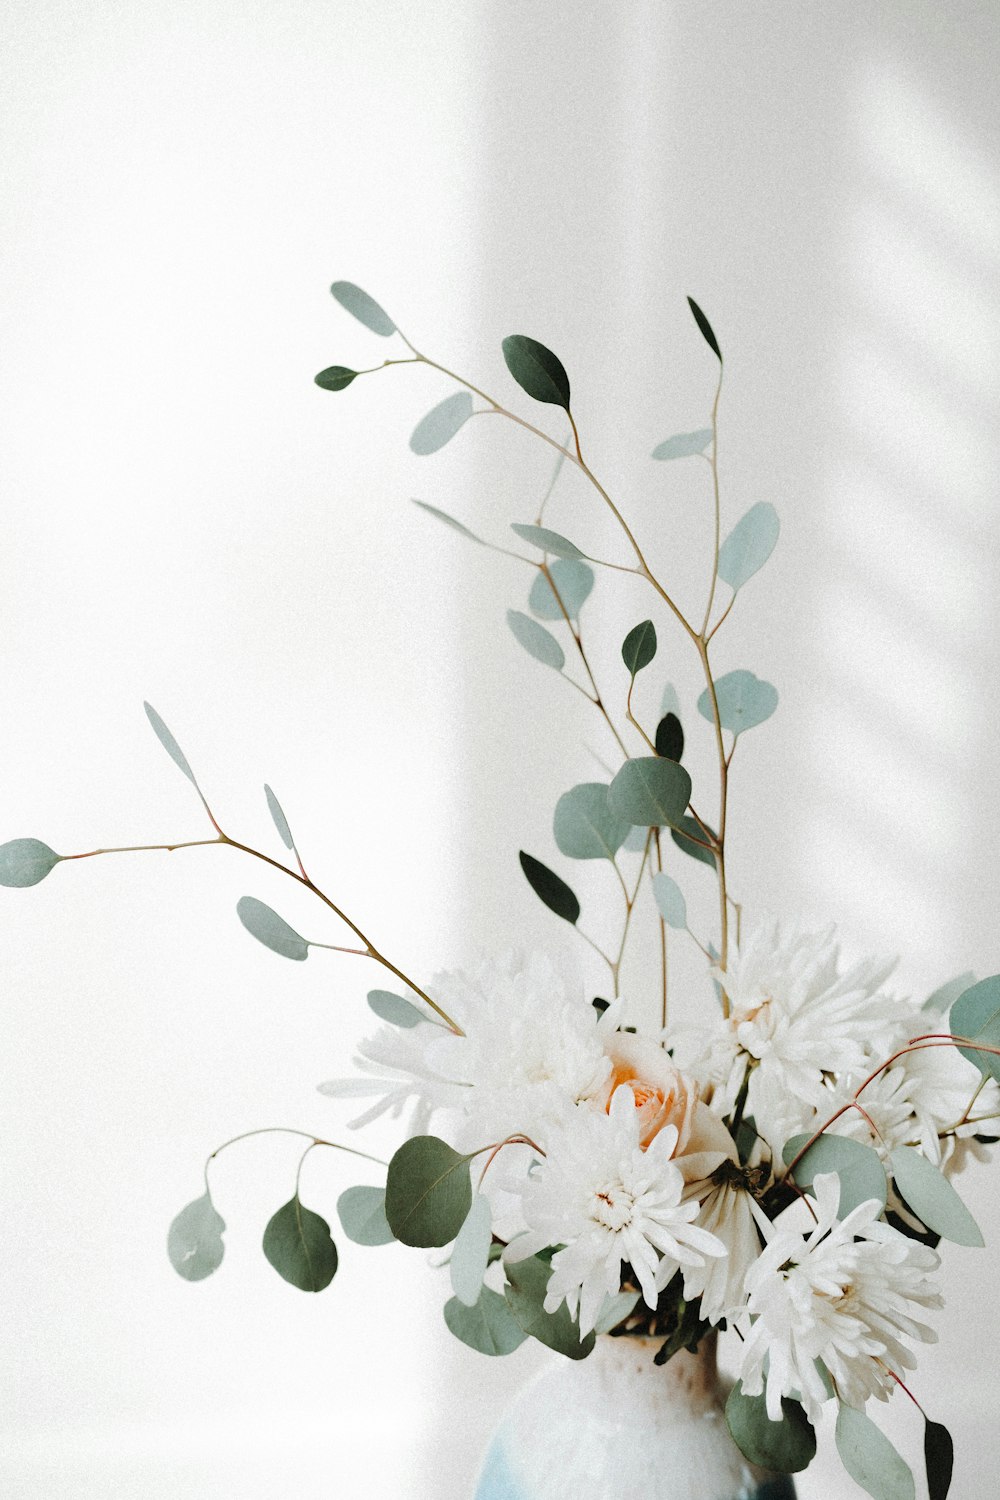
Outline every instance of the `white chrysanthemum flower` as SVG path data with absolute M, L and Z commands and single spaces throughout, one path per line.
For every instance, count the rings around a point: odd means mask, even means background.
M 701 1065 L 719 1088 L 712 1102 L 722 1115 L 732 1111 L 750 1069 L 746 1111 L 773 1149 L 779 1150 L 789 1136 L 805 1128 L 821 1101 L 824 1072 L 860 1069 L 871 1059 L 887 1056 L 902 1016 L 902 1003 L 879 991 L 895 962 L 865 960 L 841 974 L 834 927 L 818 934 L 785 929 L 771 919 L 758 926 L 732 958 L 725 974 L 715 972 L 730 1001 L 730 1016 L 714 1025 Z
M 655 1308 L 658 1294 L 681 1266 L 701 1265 L 706 1257 L 723 1257 L 726 1249 L 717 1237 L 693 1223 L 700 1211 L 697 1201 L 683 1202 L 684 1178 L 671 1158 L 677 1143 L 677 1127 L 665 1125 L 644 1150 L 641 1144 L 642 1118 L 632 1089 L 624 1084 L 615 1091 L 608 1112 L 584 1104 L 549 1135 L 545 1159 L 521 1188 L 522 1209 L 528 1228 L 505 1252 L 509 1260 L 520 1260 L 547 1247 L 562 1246 L 553 1257 L 545 1308 L 553 1313 L 563 1300 L 579 1321 L 582 1336 L 593 1328 L 605 1295 L 620 1290 L 622 1262 L 630 1263 L 648 1307 Z
M 747 1276 L 748 1311 L 753 1321 L 742 1351 L 741 1381 L 746 1394 L 759 1395 L 764 1388 L 769 1419 L 780 1421 L 782 1396 L 798 1396 L 814 1422 L 827 1395 L 815 1365 L 818 1359 L 832 1375 L 840 1401 L 860 1409 L 871 1395 L 886 1400 L 894 1386 L 891 1373 L 914 1367 L 915 1359 L 903 1340 L 936 1341 L 936 1334 L 914 1317 L 914 1307 L 941 1307 L 941 1299 L 927 1274 L 941 1263 L 935 1251 L 904 1236 L 878 1218 L 881 1208 L 875 1199 L 860 1205 L 840 1223 L 837 1218 L 839 1183 L 835 1174 L 819 1174 L 813 1184 L 819 1220 L 806 1237 L 794 1230 L 778 1229 Z
M 713 1326 L 724 1318 L 732 1320 L 744 1312 L 746 1303 L 745 1284 L 747 1275 L 761 1254 L 761 1239 L 756 1219 L 765 1217 L 736 1171 L 727 1177 L 724 1168 L 715 1168 L 710 1179 L 689 1183 L 685 1195 L 699 1202 L 699 1211 L 696 1223 L 719 1239 L 727 1251 L 724 1257 L 707 1260 L 699 1267 L 684 1267 L 684 1297 L 689 1302 L 701 1297 L 701 1316 Z M 686 1164 L 682 1158 L 677 1164 L 683 1172 Z
M 512 954 L 484 960 L 471 973 L 453 972 L 437 975 L 427 989 L 466 1034 L 457 1035 L 442 1025 L 424 1023 L 408 1030 L 388 1025 L 359 1045 L 356 1062 L 369 1079 L 340 1080 L 320 1086 L 323 1092 L 343 1097 L 365 1093 L 379 1096 L 379 1101 L 352 1125 L 362 1124 L 387 1109 L 397 1114 L 408 1100 L 416 1101 L 415 1119 L 423 1129 L 434 1110 L 460 1110 L 456 1142 L 469 1150 L 516 1132 L 536 1134 L 582 1099 L 599 1093 L 612 1069 L 603 1042 L 618 1020 L 617 1008 L 597 1021 L 593 1008 L 582 995 L 570 995 L 559 972 L 546 957 L 533 956 L 521 967 Z

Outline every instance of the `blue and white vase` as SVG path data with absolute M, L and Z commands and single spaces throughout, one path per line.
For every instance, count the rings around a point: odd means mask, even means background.
M 659 1368 L 652 1359 L 663 1340 L 652 1338 L 603 1336 L 588 1359 L 573 1361 L 560 1357 L 527 1386 L 503 1418 L 488 1450 L 474 1500 L 622 1500 L 639 1494 L 651 1500 L 796 1500 L 791 1477 L 769 1474 L 748 1463 L 730 1437 L 724 1415 L 725 1390 L 717 1375 L 715 1337 L 706 1338 L 694 1355 L 683 1350 Z

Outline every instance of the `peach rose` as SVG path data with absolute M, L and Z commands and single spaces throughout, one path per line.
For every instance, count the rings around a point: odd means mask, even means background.
M 623 1084 L 631 1089 L 640 1120 L 640 1144 L 645 1149 L 664 1126 L 675 1125 L 679 1134 L 674 1156 L 684 1154 L 690 1138 L 698 1098 L 696 1086 L 676 1069 L 666 1051 L 656 1043 L 633 1034 L 617 1032 L 610 1037 L 605 1047 L 613 1068 L 595 1101 L 608 1110 L 615 1091 Z

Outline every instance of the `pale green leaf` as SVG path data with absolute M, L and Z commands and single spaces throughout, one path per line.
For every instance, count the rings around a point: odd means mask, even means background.
M 31 838 L 11 840 L 0 847 L 0 886 L 23 888 L 33 886 L 45 878 L 62 858 L 41 841 Z
M 736 592 L 768 561 L 778 540 L 780 525 L 777 513 L 769 502 L 758 502 L 741 519 L 723 542 L 719 552 L 718 576 Z
M 463 524 L 442 510 L 426 502 L 414 499 L 413 503 L 448 526 L 456 531 L 467 539 L 484 546 L 492 546 L 470 530 Z
M 473 414 L 473 401 L 468 391 L 459 391 L 443 400 L 429 411 L 416 426 L 410 438 L 409 445 L 413 453 L 424 456 L 437 452 L 451 440 Z
M 1000 1048 L 1000 975 L 993 975 L 979 982 L 964 991 L 951 1008 L 949 1024 L 951 1034 L 980 1042 L 989 1047 Z M 960 1046 L 959 1051 L 984 1073 L 1000 1081 L 1000 1054 Z
M 560 534 L 545 527 L 523 523 L 511 523 L 511 530 L 523 540 L 542 551 L 566 559 L 579 561 L 585 559 L 585 554 L 571 542 Z
M 976 1222 L 956 1191 L 935 1165 L 914 1148 L 902 1146 L 890 1153 L 889 1164 L 898 1191 L 912 1210 L 927 1227 L 951 1242 L 973 1247 L 984 1247 L 983 1236 Z
M 368 992 L 367 1001 L 370 1008 L 383 1021 L 401 1028 L 413 1028 L 426 1018 L 417 1007 L 403 997 L 385 990 L 376 989 Z
M 383 309 L 373 298 L 358 286 L 347 281 L 337 281 L 330 288 L 331 294 L 348 312 L 371 331 L 381 336 L 389 336 L 396 331 L 396 326 Z
M 561 796 L 556 806 L 553 825 L 556 844 L 562 854 L 575 859 L 612 859 L 627 837 L 631 826 L 630 822 L 617 817 L 609 807 L 609 787 L 602 783 L 584 783 L 574 787 Z
M 836 1427 L 836 1444 L 842 1462 L 848 1473 L 873 1500 L 915 1500 L 915 1486 L 912 1472 L 888 1439 L 863 1411 L 841 1405 L 838 1412 Z
M 378 1246 L 392 1242 L 395 1238 L 385 1216 L 385 1189 L 373 1186 L 358 1185 L 349 1188 L 342 1192 L 337 1201 L 338 1216 L 345 1233 L 353 1242 L 366 1246 Z
M 678 930 L 685 929 L 687 924 L 686 902 L 682 890 L 674 879 L 668 874 L 660 872 L 653 876 L 653 885 L 655 900 L 661 916 L 670 927 Z
M 507 616 L 508 625 L 518 642 L 533 658 L 557 671 L 561 671 L 565 663 L 565 657 L 562 647 L 552 634 L 529 616 L 518 611 L 508 609 Z
M 480 1353 L 490 1356 L 504 1356 L 510 1354 L 524 1342 L 528 1336 L 515 1319 L 504 1297 L 484 1285 L 474 1307 L 466 1307 L 456 1296 L 449 1300 L 444 1307 L 445 1322 L 452 1334 L 466 1345 Z
M 158 713 L 148 702 L 144 702 L 144 708 L 149 721 L 162 746 L 177 766 L 197 789 L 197 784 L 192 769 L 174 737 Z
M 577 619 L 582 606 L 591 593 L 594 582 L 594 573 L 584 562 L 568 558 L 558 558 L 547 566 L 550 578 L 540 571 L 536 574 L 529 596 L 529 608 L 540 619 L 559 622 L 567 616 L 572 620 Z
M 170 1262 L 179 1275 L 190 1281 L 199 1281 L 212 1274 L 221 1264 L 224 1254 L 222 1235 L 226 1227 L 225 1222 L 215 1209 L 208 1191 L 188 1205 L 173 1219 L 168 1232 L 167 1247 Z
M 817 1175 L 834 1172 L 840 1182 L 839 1216 L 841 1220 L 864 1201 L 877 1200 L 883 1209 L 886 1203 L 887 1187 L 885 1171 L 877 1152 L 873 1148 L 851 1138 L 827 1132 L 820 1136 L 805 1153 L 794 1169 L 795 1182 L 801 1187 L 810 1187 Z M 783 1148 L 783 1159 L 788 1166 L 808 1139 L 809 1133 L 801 1133 L 789 1139 Z
M 483 1279 L 487 1268 L 492 1240 L 492 1220 L 489 1202 L 483 1195 L 477 1193 L 473 1197 L 470 1209 L 453 1245 L 449 1265 L 450 1278 L 453 1291 L 460 1301 L 470 1308 L 477 1304 L 483 1285 Z
M 652 458 L 658 460 L 670 460 L 702 454 L 712 440 L 713 430 L 709 428 L 678 434 L 659 444 L 652 452 Z
M 295 846 L 288 823 L 278 800 L 269 786 L 265 784 L 264 788 L 267 804 L 277 831 L 285 846 L 290 850 L 294 850 Z
M 966 971 L 941 985 L 930 994 L 923 1003 L 922 1010 L 934 1014 L 944 1014 L 964 992 L 972 987 L 976 983 L 974 971 Z
M 307 959 L 309 945 L 288 923 L 264 903 L 250 896 L 243 896 L 237 904 L 237 913 L 241 922 L 248 932 L 267 948 L 284 957 L 298 961 Z
M 736 735 L 762 723 L 774 713 L 778 703 L 778 693 L 771 683 L 758 679 L 751 671 L 737 670 L 726 674 L 715 683 L 721 726 Z M 714 723 L 713 707 L 709 691 L 706 687 L 698 701 L 698 710 L 708 721 Z
M 607 1333 L 626 1319 L 639 1302 L 640 1293 L 620 1292 L 612 1294 L 606 1294 L 595 1323 L 594 1331 L 597 1336 Z

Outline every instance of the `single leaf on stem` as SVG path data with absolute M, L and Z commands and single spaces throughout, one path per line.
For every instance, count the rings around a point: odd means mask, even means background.
M 654 742 L 656 753 L 663 758 L 679 762 L 683 758 L 684 744 L 683 728 L 675 712 L 667 712 L 659 722 L 655 731 Z
M 520 538 L 540 550 L 551 553 L 558 557 L 570 560 L 579 561 L 584 559 L 585 555 L 576 545 L 560 534 L 546 527 L 525 523 L 511 523 L 511 530 Z
M 149 722 L 161 744 L 170 757 L 182 772 L 199 791 L 198 784 L 191 767 L 171 732 L 158 713 L 148 702 L 144 702 L 144 708 Z
M 332 392 L 338 392 L 344 390 L 356 379 L 359 372 L 347 367 L 334 365 L 321 371 L 314 377 L 314 383 L 322 389 Z
M 924 1448 L 929 1500 L 946 1500 L 950 1489 L 953 1471 L 954 1449 L 953 1441 L 947 1428 L 942 1424 L 926 1419 Z
M 355 284 L 343 280 L 333 283 L 330 289 L 332 295 L 341 306 L 371 331 L 381 336 L 389 336 L 397 331 L 396 326 L 381 306 L 368 294 Z
M 901 1146 L 890 1153 L 889 1164 L 898 1191 L 919 1219 L 930 1229 L 952 1242 L 972 1247 L 984 1247 L 984 1240 L 978 1225 L 952 1185 L 933 1163 L 912 1147 Z
M 889 1440 L 863 1411 L 841 1405 L 838 1412 L 835 1433 L 838 1452 L 848 1474 L 875 1500 L 915 1500 L 915 1486 L 912 1472 Z
M 417 425 L 410 438 L 409 445 L 414 453 L 421 456 L 433 454 L 443 448 L 458 432 L 473 414 L 473 402 L 469 391 L 460 391 L 447 397 L 428 412 Z
M 208 1191 L 186 1206 L 173 1220 L 168 1231 L 167 1244 L 168 1256 L 176 1272 L 186 1280 L 199 1281 L 212 1274 L 220 1265 L 224 1256 L 223 1233 L 226 1227 L 225 1222 L 215 1209 Z
M 577 924 L 581 910 L 579 902 L 573 891 L 563 880 L 540 861 L 523 851 L 519 851 L 519 860 L 525 876 L 535 893 L 544 904 L 557 915 L 571 924 Z
M 654 659 L 657 648 L 657 641 L 655 629 L 652 620 L 645 620 L 628 632 L 621 649 L 622 658 L 630 674 L 633 678 Z
M 690 309 L 698 327 L 709 346 L 717 356 L 721 364 L 723 360 L 721 350 L 713 330 L 706 316 L 696 302 L 689 295 L 687 299 Z
M 359 1184 L 343 1191 L 337 1201 L 338 1216 L 345 1233 L 354 1243 L 372 1247 L 393 1242 L 394 1236 L 385 1216 L 385 1189 Z
M 35 885 L 45 878 L 62 858 L 39 839 L 25 838 L 10 841 L 0 846 L 0 886 L 24 888 Z
M 513 335 L 503 339 L 502 346 L 504 358 L 511 375 L 526 393 L 539 402 L 557 405 L 568 411 L 570 406 L 570 385 L 565 369 L 557 356 L 539 342 L 525 335 Z
M 653 875 L 652 881 L 655 899 L 660 914 L 667 925 L 676 930 L 684 930 L 687 925 L 686 902 L 681 888 L 671 876 L 663 871 Z
M 262 1247 L 267 1260 L 284 1280 L 302 1291 L 319 1292 L 329 1285 L 337 1271 L 338 1259 L 336 1247 L 330 1235 L 329 1226 L 321 1216 L 304 1207 L 297 1194 L 273 1215 L 265 1229 Z
M 963 992 L 952 1006 L 949 1022 L 951 1034 L 981 1042 L 985 1046 L 1000 1047 L 1000 975 L 994 975 L 974 984 Z M 983 1073 L 1000 1081 L 1000 1058 L 997 1054 L 972 1048 L 960 1047 L 959 1051 Z
M 237 913 L 242 924 L 250 934 L 266 947 L 283 957 L 297 961 L 304 961 L 308 955 L 309 944 L 282 918 L 264 903 L 250 896 L 244 896 L 237 902 Z
M 548 578 L 542 570 L 537 573 L 530 591 L 529 608 L 538 618 L 550 621 L 562 621 L 566 615 L 571 620 L 576 620 L 594 585 L 594 573 L 585 563 L 575 559 L 559 558 L 548 565 Z
M 565 654 L 560 644 L 550 632 L 529 616 L 519 611 L 508 609 L 507 614 L 507 621 L 511 631 L 521 646 L 535 659 L 543 664 L 561 672 L 565 664 Z
M 794 1179 L 800 1187 L 810 1187 L 818 1174 L 831 1172 L 837 1174 L 840 1184 L 839 1217 L 843 1218 L 863 1202 L 874 1199 L 884 1208 L 887 1194 L 886 1173 L 875 1149 L 852 1138 L 827 1132 L 819 1136 L 794 1167 Z M 801 1133 L 789 1139 L 783 1149 L 783 1159 L 788 1166 L 809 1139 L 809 1133 Z
M 609 788 L 609 805 L 612 812 L 630 825 L 683 827 L 684 812 L 690 800 L 692 787 L 689 773 L 676 762 L 655 756 L 628 759 L 617 773 Z
M 720 547 L 718 563 L 718 576 L 736 592 L 767 562 L 777 542 L 780 529 L 779 518 L 773 506 L 766 502 L 758 502 L 746 513 L 726 538 Z
M 376 989 L 368 992 L 367 1002 L 371 1010 L 383 1021 L 401 1028 L 412 1028 L 427 1019 L 411 1002 L 393 992 Z
M 268 807 L 277 831 L 287 849 L 295 851 L 295 844 L 286 818 L 278 800 L 269 786 L 265 784 L 264 790 Z
M 721 727 L 737 736 L 741 733 L 766 721 L 774 712 L 778 703 L 778 693 L 771 683 L 758 679 L 751 671 L 737 670 L 727 673 L 716 681 L 715 686 Z M 698 699 L 698 710 L 707 721 L 714 723 L 714 713 L 710 691 L 706 688 Z
M 581 860 L 602 859 L 611 860 L 627 838 L 631 825 L 629 821 L 616 816 L 609 806 L 609 787 L 602 783 L 583 783 L 572 788 L 560 797 L 555 809 L 553 825 L 555 840 L 560 852 L 568 857 Z
M 451 1298 L 444 1306 L 444 1317 L 447 1327 L 457 1339 L 478 1352 L 492 1357 L 508 1355 L 525 1342 L 528 1336 L 515 1319 L 504 1297 L 484 1285 L 474 1306 L 468 1307 L 457 1297 Z
M 389 1162 L 386 1191 L 386 1217 L 395 1237 L 405 1244 L 423 1248 L 446 1245 L 456 1237 L 470 1209 L 472 1196 L 468 1157 L 461 1155 L 437 1137 L 423 1135 L 410 1138 L 400 1147 Z

